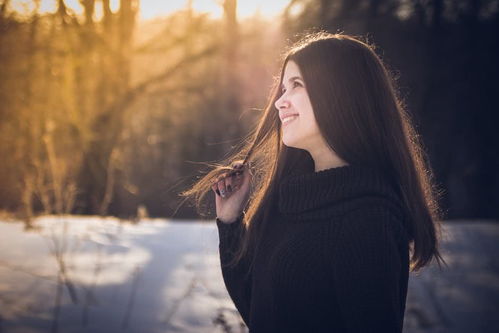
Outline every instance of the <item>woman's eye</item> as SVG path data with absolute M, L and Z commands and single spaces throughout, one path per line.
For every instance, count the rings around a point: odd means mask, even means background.
M 302 84 L 301 83 L 297 81 L 293 81 L 293 84 L 292 85 L 294 89 L 296 86 L 302 86 Z M 281 91 L 281 94 L 283 94 L 287 91 L 286 90 L 284 87 Z

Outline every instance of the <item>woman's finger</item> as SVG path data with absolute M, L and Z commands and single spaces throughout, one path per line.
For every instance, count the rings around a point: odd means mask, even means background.
M 235 173 L 232 180 L 233 186 L 235 189 L 239 189 L 241 186 L 243 182 L 244 177 L 243 176 L 244 171 L 239 172 Z
M 225 184 L 225 174 L 222 178 L 221 176 L 220 179 L 217 183 L 218 189 L 222 198 L 225 198 L 227 195 L 227 190 Z
M 233 180 L 233 175 L 231 174 L 225 178 L 225 183 L 227 191 L 228 194 L 230 195 L 233 191 L 234 190 L 233 185 L 234 187 Z
M 216 183 L 212 185 L 212 189 L 216 194 L 220 196 L 220 192 L 219 192 L 217 184 Z
M 231 166 L 232 168 L 236 169 L 240 169 L 243 165 L 243 161 L 239 160 L 234 162 L 233 162 Z
M 234 173 L 231 178 L 232 191 L 234 192 L 234 191 L 238 190 L 241 186 L 242 182 L 241 181 L 241 175 L 239 174 Z

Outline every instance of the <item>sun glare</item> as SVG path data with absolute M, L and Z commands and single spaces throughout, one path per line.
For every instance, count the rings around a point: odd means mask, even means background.
M 237 3 L 237 13 L 239 18 L 245 18 L 250 17 L 258 13 L 267 18 L 271 18 L 279 14 L 286 6 L 290 0 L 239 0 Z M 140 0 L 140 19 L 145 20 L 165 16 L 175 11 L 185 9 L 189 0 L 165 0 L 161 1 L 155 0 Z M 192 0 L 192 6 L 195 11 L 207 13 L 213 18 L 221 18 L 223 14 L 223 10 L 222 6 L 223 0 Z M 14 10 L 22 14 L 27 14 L 33 12 L 36 8 L 34 0 L 17 0 L 11 2 L 10 6 Z M 39 12 L 55 12 L 57 4 L 57 0 L 40 0 Z M 67 8 L 77 14 L 83 14 L 83 9 L 79 0 L 63 0 Z M 110 0 L 112 11 L 119 9 L 119 0 Z M 97 1 L 95 11 L 96 18 L 99 18 L 102 14 L 102 9 Z
M 239 0 L 237 3 L 237 11 L 240 18 L 250 17 L 258 12 L 263 16 L 270 18 L 279 14 L 289 2 L 289 0 L 275 0 L 271 1 L 265 0 Z M 141 19 L 149 19 L 160 16 L 166 15 L 174 11 L 186 8 L 187 2 L 186 0 L 169 1 L 160 2 L 156 0 L 141 0 Z M 218 0 L 192 0 L 192 6 L 195 11 L 208 13 L 214 18 L 219 18 L 223 15 L 222 1 Z

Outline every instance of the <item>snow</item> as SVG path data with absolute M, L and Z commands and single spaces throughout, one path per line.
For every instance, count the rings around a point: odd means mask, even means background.
M 44 332 L 57 329 L 62 332 L 189 332 L 224 332 L 220 322 L 238 332 L 242 321 L 225 288 L 221 273 L 218 252 L 218 233 L 214 221 L 194 221 L 182 222 L 166 219 L 144 219 L 137 223 L 126 222 L 113 218 L 78 216 L 43 216 L 34 221 L 35 229 L 26 232 L 22 223 L 0 222 L 0 331 L 13 332 Z M 450 267 L 440 270 L 434 263 L 420 272 L 410 274 L 409 287 L 404 328 L 404 333 L 431 332 L 499 332 L 499 236 L 499 223 L 492 221 L 448 221 L 443 224 L 442 255 Z

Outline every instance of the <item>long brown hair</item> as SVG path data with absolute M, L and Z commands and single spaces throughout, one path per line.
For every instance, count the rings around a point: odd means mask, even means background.
M 280 75 L 276 78 L 267 104 L 257 125 L 248 136 L 248 143 L 237 149 L 235 153 L 212 170 L 181 195 L 195 198 L 198 209 L 205 195 L 211 191 L 211 183 L 220 174 L 230 169 L 229 165 L 236 160 L 248 161 L 253 174 L 252 189 L 243 223 L 242 238 L 238 249 L 230 264 L 236 264 L 256 247 L 267 217 L 271 213 L 278 184 L 284 175 L 314 170 L 313 161 L 307 151 L 285 146 L 281 139 L 281 123 L 274 105 L 281 94 L 279 89 L 287 61 L 293 61 L 298 65 L 307 89 L 320 132 L 337 155 L 350 165 L 366 165 L 383 171 L 395 184 L 410 218 L 408 231 L 411 251 L 410 267 L 414 273 L 435 259 L 440 267 L 441 262 L 445 263 L 438 250 L 438 241 L 441 232 L 439 221 L 443 217 L 438 202 L 441 192 L 433 181 L 433 175 L 421 142 L 403 102 L 395 88 L 395 78 L 389 72 L 376 52 L 373 44 L 355 37 L 340 33 L 315 32 L 307 34 L 289 48 L 283 58 Z

